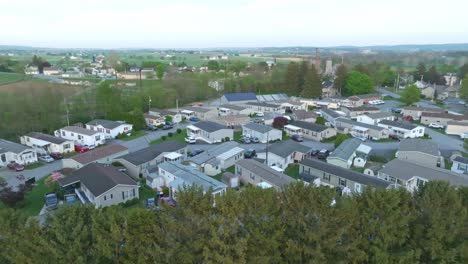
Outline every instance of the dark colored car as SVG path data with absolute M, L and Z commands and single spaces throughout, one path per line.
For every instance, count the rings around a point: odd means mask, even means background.
M 172 121 L 165 121 L 165 124 L 169 126 L 173 126 L 174 125 Z
M 158 129 L 158 127 L 153 125 L 147 125 L 147 129 L 151 131 L 157 131 Z
M 400 141 L 400 138 L 396 135 L 392 135 L 394 134 L 390 135 L 389 134 L 389 138 L 393 140 Z
M 56 194 L 54 193 L 47 193 L 45 196 L 45 201 L 46 209 L 48 210 L 52 210 L 57 208 L 58 206 L 58 198 Z
M 26 168 L 22 165 L 14 162 L 10 163 L 7 166 L 8 169 L 13 170 L 19 172 L 17 171 L 22 171 Z
M 197 117 L 190 117 L 189 120 L 193 122 L 197 122 L 201 120 Z
M 401 114 L 402 113 L 402 109 L 396 108 L 392 108 L 391 111 L 392 113 Z
M 53 159 L 58 160 L 63 158 L 62 154 L 57 152 L 53 152 L 55 153 L 50 153 L 50 155 Z
M 89 149 L 89 148 L 85 146 L 77 144 L 75 144 L 75 152 L 84 153 L 90 150 Z
M 189 156 L 193 157 L 194 156 L 198 155 L 204 152 L 205 151 L 200 149 L 196 149 L 192 151 L 191 151 Z
M 319 150 L 318 149 L 314 149 L 310 152 L 312 156 L 316 156 L 319 152 Z
M 321 159 L 326 159 L 329 155 L 329 151 L 327 149 L 323 149 L 319 151 L 317 155 L 318 158 Z
M 297 142 L 303 142 L 303 140 L 304 140 L 302 136 L 300 135 L 294 134 L 296 135 L 292 135 L 291 139 Z
M 164 130 L 168 130 L 173 128 L 173 126 L 169 125 L 164 125 L 162 129 Z
M 256 151 L 254 149 L 250 149 L 244 152 L 244 158 L 249 159 L 256 157 Z

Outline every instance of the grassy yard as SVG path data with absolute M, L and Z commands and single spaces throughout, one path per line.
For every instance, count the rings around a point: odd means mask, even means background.
M 445 169 L 451 170 L 451 168 L 453 164 L 453 162 L 449 159 L 446 158 L 444 161 Z
M 26 193 L 25 199 L 24 202 L 24 206 L 19 209 L 20 210 L 21 210 L 25 213 L 30 216 L 34 216 L 39 214 L 40 211 L 44 205 L 44 196 L 46 193 L 53 192 L 54 188 L 51 186 L 47 186 L 45 183 L 45 178 L 44 178 L 37 182 L 36 183 L 36 184 L 30 192 Z
M 142 186 L 139 190 L 139 200 L 142 201 L 143 201 L 150 198 L 154 198 L 156 196 L 156 192 L 148 186 L 146 184 L 142 184 Z
M 299 177 L 299 164 L 291 164 L 285 169 L 284 173 L 289 176 L 295 179 L 298 179 Z
M 30 79 L 27 75 L 14 73 L 2 73 L 4 72 L 0 73 L 0 85 L 8 84 L 18 82 L 23 80 Z
M 30 164 L 26 166 L 25 167 L 26 170 L 30 170 L 40 167 L 44 166 L 44 163 L 40 162 L 35 162 L 37 163 Z
M 242 136 L 242 131 L 234 131 L 234 141 L 239 141 Z
M 282 140 L 285 141 L 290 139 L 290 137 L 283 129 L 282 134 Z
M 157 144 L 161 143 L 161 142 L 169 140 L 173 140 L 178 141 L 182 143 L 185 143 L 185 137 L 187 136 L 185 128 L 184 130 L 183 128 L 180 134 L 176 133 L 178 132 L 173 132 L 173 136 L 172 137 L 166 136 L 166 138 L 167 139 L 163 140 L 163 137 L 160 138 L 152 141 L 151 140 L 150 144 Z
M 221 181 L 222 176 L 224 172 L 232 172 L 230 173 L 235 174 L 235 165 L 232 166 L 227 168 L 227 169 L 220 173 L 214 176 L 211 177 L 215 179 L 217 179 L 215 180 Z
M 388 138 L 381 138 L 381 139 L 374 141 L 377 142 L 384 143 L 391 142 L 395 142 L 395 140 Z
M 130 141 L 143 136 L 147 135 L 147 132 L 143 131 L 135 131 L 133 132 L 132 132 L 130 136 L 126 136 L 122 138 L 120 138 L 121 140 L 126 141 Z

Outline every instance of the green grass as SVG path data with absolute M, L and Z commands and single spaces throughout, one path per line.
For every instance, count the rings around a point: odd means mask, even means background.
M 25 167 L 26 170 L 30 170 L 40 167 L 44 166 L 44 163 L 40 162 L 35 162 L 37 163 L 30 164 L 26 166 Z
M 178 141 L 182 143 L 185 143 L 185 137 L 187 136 L 185 128 L 184 130 L 183 128 L 180 134 L 176 133 L 178 132 L 173 132 L 173 136 L 171 137 L 170 137 L 166 135 L 166 140 L 163 140 L 162 137 L 158 139 L 154 140 L 150 142 L 150 145 L 154 144 L 158 144 L 164 142 L 164 141 L 173 140 Z
M 242 131 L 234 131 L 234 141 L 239 141 L 242 136 Z
M 19 209 L 20 210 L 27 214 L 27 215 L 32 216 L 38 215 L 44 205 L 44 195 L 47 193 L 55 191 L 53 186 L 48 186 L 44 183 L 46 178 L 44 178 L 39 181 L 36 182 L 36 184 L 31 191 L 26 194 L 24 202 L 24 206 Z
M 156 192 L 148 186 L 146 184 L 142 183 L 142 185 L 140 189 L 139 190 L 139 200 L 142 201 L 143 201 L 150 198 L 154 198 L 156 196 Z
M 446 158 L 444 161 L 445 169 L 451 170 L 451 168 L 453 164 L 453 162 L 449 159 Z
M 375 141 L 375 142 L 386 143 L 391 142 L 395 142 L 395 140 L 388 138 L 382 138 L 380 139 Z
M 334 137 L 326 138 L 322 139 L 321 142 L 324 143 L 334 143 L 336 139 L 336 136 L 332 136 Z
M 284 173 L 289 176 L 295 179 L 298 179 L 299 177 L 299 164 L 291 164 L 285 169 Z
M 143 131 L 133 131 L 130 136 L 126 136 L 122 138 L 120 138 L 121 140 L 126 141 L 130 141 L 143 136 L 147 135 L 147 132 Z
M 362 173 L 364 172 L 365 168 L 361 168 L 353 167 L 352 170 L 357 172 Z
M 290 137 L 283 129 L 282 134 L 282 140 L 285 141 L 290 139 Z
M 8 73 L 0 72 L 0 85 L 8 84 L 17 82 L 25 80 L 31 78 L 28 76 L 23 74 L 13 73 Z
M 214 176 L 211 177 L 215 179 L 219 181 L 223 180 L 222 179 L 222 176 L 224 172 L 232 172 L 230 173 L 235 174 L 235 165 L 234 165 L 230 167 L 229 167 L 225 170 L 218 174 Z

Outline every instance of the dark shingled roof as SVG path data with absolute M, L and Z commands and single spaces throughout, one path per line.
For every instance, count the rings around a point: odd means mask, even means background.
M 116 121 L 100 119 L 96 119 L 87 123 L 87 125 L 95 126 L 100 125 L 105 128 L 108 129 L 112 129 L 116 128 L 125 123 L 120 122 Z
M 257 101 L 257 97 L 255 93 L 228 93 L 223 96 L 229 101 Z
M 121 152 L 128 150 L 127 148 L 121 145 L 117 144 L 113 144 L 111 145 L 107 145 L 93 149 L 87 152 L 76 155 L 70 158 L 80 163 L 81 164 L 87 164 L 91 162 L 96 161 L 103 158 L 120 153 Z
M 69 140 L 57 137 L 51 135 L 45 134 L 38 132 L 31 132 L 26 135 L 26 136 L 32 138 L 38 139 L 49 142 L 55 144 L 60 144 L 71 141 Z
M 302 161 L 301 160 L 300 164 L 328 173 L 360 183 L 365 185 L 369 185 L 381 188 L 386 188 L 393 183 L 375 177 L 366 175 L 349 169 L 347 169 L 314 159 L 306 159 Z M 312 175 L 315 176 L 321 176 L 319 175 Z
M 252 159 L 242 159 L 237 162 L 236 165 L 242 167 L 260 177 L 265 181 L 273 185 L 281 188 L 282 187 L 294 182 L 295 180 L 291 177 L 283 173 L 277 171 L 273 169 L 266 165 Z
M 108 191 L 118 185 L 131 185 L 136 187 L 137 183 L 127 175 L 120 171 L 116 168 L 112 166 L 101 164 L 95 163 L 91 163 L 77 170 L 71 175 L 67 177 L 57 180 L 61 186 L 66 186 L 75 183 L 80 182 L 96 197 L 97 197 Z
M 304 121 L 295 121 L 297 122 L 293 122 L 291 125 L 316 132 L 320 132 L 324 131 L 329 128 L 328 127 L 323 125 L 313 123 Z
M 172 152 L 177 151 L 185 147 L 186 145 L 179 142 L 171 140 L 172 141 L 166 141 L 155 145 L 151 145 L 148 147 L 132 153 L 119 157 L 119 159 L 123 159 L 129 162 L 134 165 L 140 165 L 149 161 L 155 158 L 161 154 L 167 152 Z
M 0 153 L 12 152 L 17 154 L 25 150 L 29 149 L 31 148 L 17 143 L 2 139 L 0 139 Z
M 407 122 L 395 121 L 387 120 L 383 120 L 379 122 L 379 124 L 383 124 L 389 126 L 401 128 L 409 130 L 415 129 L 417 126 Z
M 284 141 L 271 145 L 268 150 L 269 152 L 277 155 L 284 158 L 295 152 L 305 153 L 309 152 L 311 148 L 291 140 L 286 140 L 288 141 Z
M 460 162 L 461 163 L 468 164 L 468 158 L 462 157 L 463 156 L 458 156 L 454 158 L 454 161 Z
M 438 144 L 433 141 L 429 140 L 413 138 L 413 139 L 409 138 L 405 139 L 400 142 L 398 151 L 415 151 L 424 153 L 435 156 L 439 156 L 440 154 L 439 148 Z
M 443 112 L 422 112 L 421 115 L 421 117 L 430 117 L 443 118 L 455 120 L 460 121 L 468 120 L 468 116 L 466 115 L 456 115 Z
M 356 112 L 369 111 L 380 111 L 380 109 L 372 106 L 360 106 L 356 107 L 343 107 L 345 108 L 349 111 L 351 112 L 355 112 L 356 110 Z
M 214 132 L 222 129 L 226 129 L 226 127 L 217 123 L 210 121 L 203 121 L 193 124 L 193 126 L 201 129 L 202 130 L 209 132 Z
M 243 126 L 245 127 L 255 131 L 262 133 L 266 133 L 274 129 L 273 127 L 261 124 L 253 123 L 249 123 Z

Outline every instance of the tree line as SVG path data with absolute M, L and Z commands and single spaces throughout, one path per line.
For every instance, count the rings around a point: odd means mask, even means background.
M 216 198 L 215 208 L 212 194 L 203 195 L 201 189 L 189 188 L 178 194 L 178 204 L 175 208 L 162 206 L 160 210 L 149 210 L 139 207 L 127 209 L 117 206 L 101 209 L 81 205 L 62 206 L 41 225 L 34 219 L 27 219 L 21 212 L 10 209 L 0 209 L 0 263 L 7 263 L 182 263 L 466 263 L 468 259 L 468 188 L 455 189 L 442 182 L 430 182 L 414 194 L 401 190 L 377 190 L 367 189 L 360 195 L 350 196 L 339 196 L 335 190 L 327 187 L 309 187 L 299 184 L 291 185 L 282 192 L 249 187 L 242 191 L 228 191 L 226 195 Z

